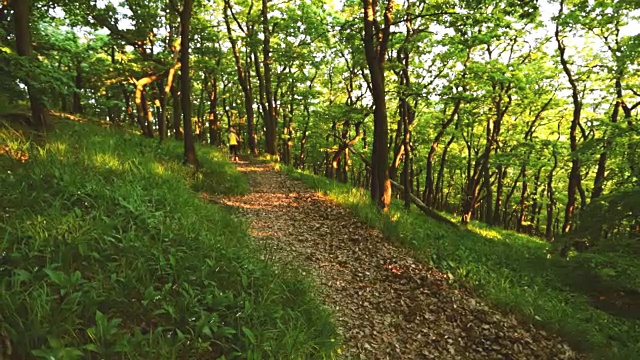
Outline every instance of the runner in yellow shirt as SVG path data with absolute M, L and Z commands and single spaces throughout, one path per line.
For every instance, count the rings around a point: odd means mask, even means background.
M 240 139 L 238 135 L 236 133 L 234 128 L 230 128 L 229 139 L 229 149 L 230 153 L 232 156 L 232 161 L 236 162 L 239 161 L 238 154 L 238 150 Z

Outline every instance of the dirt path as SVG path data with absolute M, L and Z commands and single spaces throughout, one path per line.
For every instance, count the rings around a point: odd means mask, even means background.
M 275 256 L 278 260 L 293 262 L 312 273 L 319 285 L 322 299 L 332 310 L 344 339 L 344 353 L 349 357 L 367 359 L 574 359 L 579 357 L 569 347 L 558 339 L 510 317 L 502 316 L 465 291 L 449 286 L 445 275 L 414 260 L 409 253 L 385 240 L 379 231 L 372 229 L 349 212 L 267 165 L 252 163 L 240 163 L 238 168 L 249 177 L 252 191 L 247 195 L 222 199 L 224 203 L 238 208 L 242 214 L 250 219 L 252 235 L 266 246 L 269 256 Z

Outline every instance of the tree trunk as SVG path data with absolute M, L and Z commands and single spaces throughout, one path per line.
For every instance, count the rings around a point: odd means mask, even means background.
M 608 154 L 608 150 L 612 144 L 612 140 L 608 138 L 605 133 L 605 138 L 603 146 L 603 150 L 599 158 L 596 174 L 594 180 L 594 184 L 591 197 L 592 201 L 600 197 L 603 191 L 605 179 L 606 166 Z M 611 116 L 611 123 L 617 123 L 622 105 L 622 83 L 620 78 L 622 74 L 616 75 L 615 83 L 616 99 Z
M 300 142 L 300 152 L 298 158 L 298 168 L 304 169 L 305 165 L 306 154 L 305 151 L 305 147 L 307 140 L 309 126 L 311 122 L 310 105 L 309 101 L 306 99 L 303 106 L 306 118 L 306 120 L 304 128 Z M 311 91 L 313 88 L 313 84 L 318 74 L 317 70 L 314 75 L 311 79 L 308 86 L 308 90 Z
M 304 169 L 305 165 L 305 159 L 306 155 L 305 151 L 305 147 L 307 140 L 308 130 L 310 119 L 308 114 L 307 121 L 305 124 L 300 142 L 300 150 L 296 167 L 299 169 Z M 308 107 L 304 110 L 308 111 Z
M 547 177 L 547 192 L 548 196 L 547 211 L 546 227 L 545 232 L 545 237 L 549 242 L 554 239 L 553 222 L 555 202 L 555 192 L 553 186 L 553 177 L 558 165 L 558 158 L 556 153 L 554 150 L 553 154 L 554 164 Z
M 410 147 L 411 131 L 409 125 L 408 116 L 404 116 L 404 136 L 403 143 L 405 156 L 404 157 L 404 167 L 403 171 L 404 183 L 404 191 L 405 209 L 409 210 L 411 203 L 411 191 L 412 187 L 410 170 L 411 166 L 411 156 Z
M 573 74 L 568 65 L 566 57 L 566 48 L 560 34 L 560 30 L 559 19 L 556 22 L 555 36 L 563 70 L 571 86 L 573 107 L 573 114 L 570 129 L 570 145 L 572 160 L 572 164 L 569 176 L 567 199 L 564 221 L 562 227 L 562 233 L 570 232 L 572 225 L 573 215 L 575 210 L 577 189 L 581 186 L 580 161 L 577 151 L 577 130 L 581 117 L 582 102 L 580 98 L 579 90 Z M 564 6 L 564 0 L 560 1 L 559 17 L 563 16 Z
M 505 199 L 504 205 L 503 209 L 502 224 L 505 228 L 508 228 L 508 219 L 510 215 L 510 211 L 509 210 L 511 199 L 517 187 L 517 185 L 521 176 L 522 176 L 522 172 L 519 172 L 519 173 Z
M 190 47 L 189 41 L 191 20 L 193 3 L 193 0 L 184 0 L 183 8 L 180 14 L 181 31 L 181 100 L 183 113 L 184 133 L 184 162 L 191 165 L 198 167 L 199 165 L 196 154 L 194 142 L 194 138 L 192 129 L 191 108 L 191 87 L 189 55 Z
M 175 60 L 173 65 L 168 72 L 166 80 L 163 88 L 159 87 L 160 94 L 161 114 L 159 124 L 159 132 L 160 142 L 167 138 L 168 134 L 168 117 L 167 104 L 171 95 L 174 85 L 173 85 L 176 74 L 176 70 L 179 65 L 178 59 L 179 49 L 176 49 L 177 54 L 174 56 Z
M 404 148 L 402 140 L 403 136 L 403 120 L 401 115 L 396 124 L 396 129 L 393 140 L 390 142 L 393 149 L 393 154 L 392 161 L 389 167 L 389 176 L 391 180 L 396 180 L 397 176 L 397 172 L 401 162 L 402 157 L 404 153 Z M 400 105 L 400 112 L 402 112 L 402 105 Z M 402 83 L 399 85 L 402 86 Z M 399 100 L 402 102 L 402 99 Z
M 217 107 L 218 99 L 217 78 L 217 74 L 214 72 L 212 75 L 211 90 L 209 98 L 209 111 L 208 115 L 209 133 L 209 141 L 210 145 L 215 146 L 219 146 L 221 142 L 220 122 Z
M 164 141 L 167 137 L 167 128 L 166 123 L 167 125 L 166 102 L 167 98 L 164 95 L 164 91 L 165 87 L 162 80 L 156 84 L 157 85 L 159 108 L 157 115 L 158 130 L 159 140 L 160 142 Z M 167 81 L 166 79 L 163 81 Z
M 526 220 L 526 201 L 528 190 L 528 184 L 526 170 L 526 165 L 522 165 L 521 170 L 521 175 L 523 180 L 522 183 L 522 188 L 521 195 L 519 203 L 519 215 L 518 220 L 516 226 L 516 232 L 523 232 L 523 227 Z
M 536 224 L 536 218 L 539 212 L 538 207 L 538 200 L 540 183 L 540 179 L 543 167 L 539 167 L 534 178 L 534 186 L 532 194 L 531 219 L 530 220 L 531 224 Z
M 13 0 L 9 3 L 13 6 L 14 14 L 14 25 L 16 41 L 16 47 L 18 55 L 28 58 L 33 58 L 33 49 L 31 40 L 30 25 L 31 0 Z M 44 130 L 51 130 L 54 126 L 48 114 L 41 91 L 38 87 L 39 82 L 34 73 L 32 73 L 23 80 L 27 88 L 30 102 L 31 116 L 31 124 L 35 127 Z
M 150 109 L 148 105 L 145 87 L 149 84 L 158 79 L 158 76 L 150 75 L 135 81 L 135 101 L 138 114 L 138 122 L 144 135 L 149 138 L 153 138 L 153 127 L 152 129 L 153 118 Z
M 268 114 L 268 108 L 266 103 L 265 92 L 264 79 L 263 79 L 259 56 L 256 47 L 253 47 L 251 50 L 253 55 L 255 71 L 256 73 L 256 77 L 258 81 L 259 99 L 260 112 L 262 115 L 263 123 L 266 123 L 265 118 Z
M 497 165 L 497 183 L 495 204 L 494 208 L 493 221 L 491 225 L 499 226 L 502 225 L 501 219 L 500 212 L 502 205 L 502 195 L 504 188 L 504 180 L 507 174 L 507 167 L 501 164 Z
M 492 224 L 494 222 L 492 217 L 493 215 L 493 194 L 492 189 L 491 176 L 489 166 L 489 161 L 484 162 L 483 179 L 484 196 L 482 202 L 484 206 L 483 217 L 483 221 L 488 224 Z
M 264 76 L 265 96 L 267 104 L 267 112 L 264 117 L 265 129 L 266 129 L 265 140 L 265 150 L 268 154 L 277 155 L 277 125 L 276 116 L 272 91 L 271 61 L 270 54 L 271 51 L 270 46 L 271 36 L 269 27 L 268 10 L 268 0 L 262 0 L 262 8 L 261 12 L 262 16 L 263 38 L 263 60 Z
M 369 0 L 363 0 L 364 30 L 364 42 L 365 56 L 371 78 L 373 103 L 375 107 L 374 114 L 374 135 L 371 166 L 371 198 L 381 210 L 388 211 L 391 199 L 391 186 L 388 169 L 388 149 L 387 145 L 388 135 L 388 126 L 384 77 L 384 65 L 390 33 L 391 19 L 393 8 L 393 0 L 387 0 L 384 16 L 384 28 L 378 33 L 378 24 L 376 18 L 376 2 Z
M 455 132 L 450 138 L 446 144 L 443 150 L 440 160 L 440 164 L 436 180 L 436 186 L 434 203 L 436 204 L 436 208 L 442 210 L 444 203 L 444 174 L 447 154 L 450 147 L 455 140 Z
M 254 127 L 254 122 L 253 97 L 248 78 L 245 73 L 240 54 L 236 41 L 232 34 L 229 18 L 229 13 L 231 10 L 231 6 L 229 0 L 224 0 L 223 14 L 229 40 L 231 44 L 236 66 L 238 81 L 244 95 L 244 104 L 247 121 L 247 134 L 249 146 L 251 153 L 257 154 L 256 143 L 256 137 Z
M 153 139 L 153 114 L 149 105 L 147 97 L 147 92 L 142 90 L 141 99 L 141 103 L 143 111 L 143 115 L 144 123 L 145 130 L 144 131 L 146 136 Z
M 206 126 L 204 112 L 205 99 L 207 88 L 209 81 L 207 72 L 203 77 L 203 81 L 199 98 L 198 103 L 196 135 L 197 133 L 199 142 L 206 142 L 207 133 L 205 130 Z
M 462 214 L 461 223 L 464 225 L 468 224 L 471 220 L 476 207 L 479 196 L 480 177 L 483 171 L 485 171 L 485 167 L 484 163 L 488 161 L 488 157 L 491 150 L 486 149 L 481 156 L 475 160 L 473 167 L 473 172 L 470 171 L 471 158 L 469 153 L 469 158 L 467 166 L 467 170 L 468 176 L 463 196 L 464 196 L 462 204 Z
M 426 206 L 432 207 L 434 204 L 435 193 L 433 173 L 433 161 L 440 141 L 448 128 L 453 122 L 456 117 L 462 102 L 462 98 L 458 97 L 455 102 L 454 107 L 450 115 L 440 128 L 433 141 L 432 142 L 427 158 L 426 174 L 425 181 L 425 190 L 426 192 L 424 198 Z

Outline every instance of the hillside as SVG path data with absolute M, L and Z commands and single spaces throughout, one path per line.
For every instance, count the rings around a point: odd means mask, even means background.
M 327 313 L 313 296 L 308 282 L 295 271 L 265 262 L 249 238 L 244 222 L 221 207 L 200 199 L 202 193 L 237 194 L 248 191 L 247 181 L 217 151 L 203 147 L 199 149 L 203 169 L 199 171 L 181 165 L 181 143 L 171 141 L 161 144 L 127 131 L 104 128 L 97 124 L 58 120 L 56 132 L 41 136 L 0 123 L 0 189 L 0 294 L 0 357 L 76 359 L 93 358 L 181 358 L 185 359 L 240 358 L 303 358 L 330 355 L 335 345 L 335 331 Z

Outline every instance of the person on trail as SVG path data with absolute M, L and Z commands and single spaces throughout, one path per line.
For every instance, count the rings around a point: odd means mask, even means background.
M 231 128 L 229 134 L 229 148 L 230 154 L 232 157 L 232 161 L 236 162 L 239 160 L 238 155 L 238 150 L 240 139 L 238 135 L 236 133 L 234 128 Z

